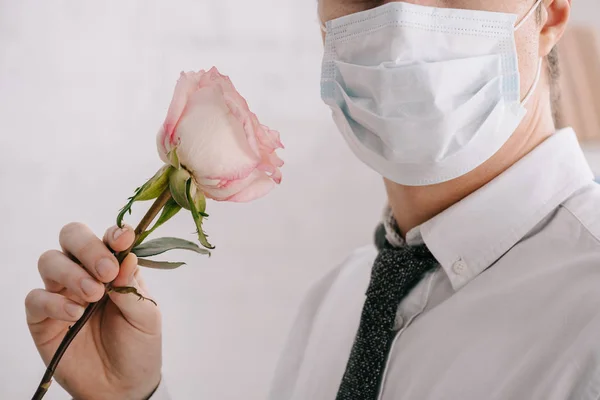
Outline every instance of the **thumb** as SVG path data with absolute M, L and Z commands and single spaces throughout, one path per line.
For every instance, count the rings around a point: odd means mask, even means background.
M 147 299 L 142 299 L 134 293 L 118 293 L 112 290 L 108 295 L 112 301 L 119 309 L 125 318 L 135 327 L 144 332 L 151 334 L 159 334 L 161 329 L 160 322 L 160 311 L 156 305 L 151 301 Z M 130 253 L 122 262 L 118 276 L 113 282 L 113 287 L 131 287 L 136 289 L 138 293 L 145 297 L 150 297 L 145 289 L 145 285 L 141 285 L 136 277 L 138 268 L 136 254 Z

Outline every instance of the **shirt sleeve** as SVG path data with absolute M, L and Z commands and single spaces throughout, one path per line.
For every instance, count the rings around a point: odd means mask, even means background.
M 299 371 L 303 361 L 304 353 L 310 337 L 314 320 L 320 306 L 333 283 L 336 279 L 342 266 L 339 266 L 331 271 L 311 287 L 302 302 L 285 344 L 277 365 L 271 387 L 268 400 L 288 400 L 292 398 Z

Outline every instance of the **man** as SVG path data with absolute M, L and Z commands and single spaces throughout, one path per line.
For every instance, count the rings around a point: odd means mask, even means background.
M 278 366 L 270 396 L 271 400 L 480 399 L 599 400 L 600 392 L 600 220 L 595 204 L 600 204 L 600 193 L 571 129 L 555 131 L 551 101 L 553 57 L 548 57 L 563 33 L 570 14 L 570 0 L 416 0 L 399 2 L 356 0 L 320 0 L 319 11 L 326 33 L 321 96 L 331 108 L 339 129 L 356 155 L 385 178 L 390 207 L 377 234 L 377 246 L 360 249 L 313 287 L 303 303 Z M 160 385 L 161 347 L 160 313 L 155 306 L 126 295 L 111 293 L 105 308 L 82 331 L 57 370 L 56 378 L 75 399 L 168 399 L 164 385 Z M 38 265 L 47 289 L 31 291 L 26 300 L 27 318 L 35 344 L 47 363 L 68 326 L 82 314 L 82 304 L 102 298 L 103 282 L 135 286 L 146 292 L 133 255 L 119 269 L 107 246 L 119 252 L 133 241 L 132 229 L 110 228 L 100 241 L 83 224 L 69 224 L 60 232 L 62 251 L 45 252 Z

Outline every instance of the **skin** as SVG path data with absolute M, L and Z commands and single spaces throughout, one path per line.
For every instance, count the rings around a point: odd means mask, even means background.
M 55 378 L 75 399 L 98 400 L 110 399 L 137 400 L 146 399 L 160 383 L 161 359 L 161 317 L 159 308 L 147 301 L 137 301 L 136 296 L 111 293 L 109 301 L 82 330 L 59 365 Z M 102 297 L 104 290 L 102 284 L 116 279 L 115 286 L 135 286 L 143 295 L 148 296 L 134 255 L 128 255 L 120 269 L 107 246 L 117 251 L 126 249 L 134 239 L 133 229 L 127 227 L 122 233 L 116 226 L 108 229 L 103 239 L 98 238 L 84 224 L 72 223 L 65 226 L 58 237 L 63 250 L 51 250 L 41 255 L 38 266 L 46 288 L 32 290 L 25 300 L 27 320 L 31 334 L 44 362 L 48 363 L 68 328 L 81 314 L 85 305 Z M 535 93 L 528 104 L 528 114 L 507 143 L 489 160 L 471 173 L 451 181 L 432 186 L 418 187 L 402 186 L 389 181 L 385 182 L 391 207 L 402 231 L 406 232 L 424 222 L 489 182 L 537 146 L 555 131 L 552 115 L 548 77 L 544 74 Z M 570 13 L 570 0 L 544 0 L 539 24 L 533 17 L 516 34 L 523 95 L 527 93 L 534 79 L 539 57 L 546 57 L 564 32 Z M 475 9 L 525 14 L 535 0 L 410 0 L 411 3 L 430 6 Z M 320 0 L 319 15 L 325 21 L 380 5 L 384 1 L 352 0 Z M 106 271 L 101 276 L 96 269 L 102 259 L 108 259 Z M 82 291 L 84 279 L 91 279 L 86 292 Z M 72 260 L 80 260 L 81 266 Z
M 57 368 L 55 379 L 75 399 L 97 400 L 112 399 L 135 400 L 147 399 L 160 382 L 161 370 L 161 316 L 159 308 L 149 301 L 138 301 L 135 295 L 110 293 L 110 299 L 85 325 L 71 345 Z M 106 231 L 103 239 L 98 238 L 88 227 L 80 223 L 70 223 L 60 231 L 59 240 L 62 250 L 48 250 L 39 257 L 38 268 L 46 289 L 35 289 L 28 294 L 25 301 L 27 321 L 33 340 L 44 362 L 48 364 L 70 325 L 79 318 L 88 302 L 98 301 L 105 293 L 102 283 L 114 281 L 115 286 L 133 286 L 146 297 L 148 292 L 140 274 L 136 256 L 130 253 L 119 269 L 117 261 L 107 247 L 120 251 L 127 249 L 135 239 L 133 229 L 127 226 L 122 230 L 114 226 Z M 79 260 L 82 265 L 77 264 L 73 259 Z M 96 268 L 104 265 L 104 270 Z
M 507 142 L 493 157 L 471 172 L 453 180 L 435 185 L 417 187 L 405 186 L 384 179 L 390 205 L 401 232 L 405 233 L 430 219 L 488 183 L 527 154 L 556 131 L 553 119 L 550 97 L 550 85 L 547 68 L 543 68 L 543 73 L 536 90 L 526 106 L 528 111 L 523 121 Z M 569 19 L 571 6 L 569 0 L 543 0 L 539 22 L 532 16 L 515 34 L 521 78 L 521 93 L 524 98 L 532 85 L 537 71 L 539 58 L 547 56 L 563 34 Z M 404 2 L 433 7 L 471 9 L 519 14 L 522 18 L 531 8 L 536 0 L 410 0 Z M 319 14 L 322 21 L 326 21 L 388 3 L 390 1 L 348 0 L 319 0 Z

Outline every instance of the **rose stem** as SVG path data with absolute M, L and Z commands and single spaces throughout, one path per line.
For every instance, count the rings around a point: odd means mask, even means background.
M 47 367 L 46 371 L 32 399 L 33 400 L 38 400 L 42 399 L 49 387 L 56 369 L 62 357 L 72 341 L 81 329 L 101 305 L 106 302 L 108 295 L 106 292 L 102 299 L 97 302 L 89 304 L 86 308 L 83 315 L 77 321 L 68 331 L 56 351 Z M 129 248 L 116 254 L 119 265 L 131 251 L 140 234 L 146 230 L 152 221 L 165 205 L 172 195 L 168 187 L 155 201 L 135 229 L 135 239 Z

